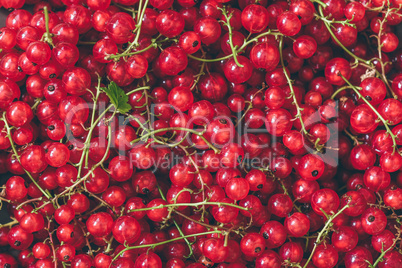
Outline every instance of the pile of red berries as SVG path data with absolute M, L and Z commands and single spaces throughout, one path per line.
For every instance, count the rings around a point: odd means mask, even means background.
M 193 0 L 0 0 L 0 6 L 9 10 L 5 27 L 0 28 L 0 174 L 7 179 L 1 188 L 0 201 L 8 210 L 11 220 L 0 226 L 0 268 L 51 268 L 56 267 L 93 268 L 203 268 L 275 268 L 279 267 L 318 268 L 402 268 L 401 224 L 402 220 L 402 119 L 402 57 L 396 30 L 402 22 L 402 0 L 347 1 L 343 0 L 204 0 L 200 2 Z

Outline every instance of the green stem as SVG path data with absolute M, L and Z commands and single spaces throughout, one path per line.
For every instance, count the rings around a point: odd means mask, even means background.
M 136 36 L 133 42 L 134 47 L 135 46 L 138 46 L 138 42 L 140 35 L 142 22 L 149 0 L 146 0 L 144 4 L 143 10 L 142 11 L 137 22 L 137 24 L 136 28 L 138 29 L 136 33 Z
M 212 59 L 207 59 L 196 57 L 190 54 L 187 55 L 187 56 L 192 59 L 203 62 L 216 62 L 228 59 L 232 57 L 233 55 L 234 54 L 230 54 L 226 56 L 220 58 Z
M 340 215 L 343 211 L 349 207 L 349 205 L 347 204 L 335 214 L 331 216 L 330 216 L 325 225 L 318 235 L 312 251 L 311 251 L 310 255 L 305 264 L 302 268 L 306 268 L 311 260 L 314 253 L 317 247 L 321 242 L 321 240 L 320 240 L 324 233 L 328 230 L 331 223 L 336 217 Z
M 5 112 L 4 111 L 2 120 L 4 121 L 5 127 L 7 132 L 7 136 L 10 142 L 10 143 L 13 153 L 20 164 L 21 164 L 20 157 L 18 153 L 13 140 L 12 141 L 11 129 L 6 118 Z M 46 198 L 51 199 L 52 197 L 50 193 L 39 186 L 39 185 L 36 181 L 28 171 L 24 169 L 25 173 L 27 174 L 30 179 L 34 184 L 42 193 Z
M 185 236 L 180 227 L 177 223 L 175 219 L 173 219 L 173 222 L 178 230 L 181 236 L 185 241 L 188 246 L 190 253 L 189 257 L 190 256 L 194 255 L 193 254 L 193 250 L 190 242 L 187 238 L 184 238 Z M 158 190 L 163 200 L 166 201 L 166 198 L 163 193 L 160 187 L 159 188 L 159 184 L 158 186 L 157 184 Z
M 327 4 L 326 4 L 319 0 L 312 0 L 312 2 L 318 3 L 320 5 L 325 8 L 327 7 Z
M 210 205 L 227 206 L 234 207 L 243 210 L 247 210 L 249 209 L 235 204 L 229 203 L 214 202 L 202 201 L 203 202 L 191 203 L 180 203 L 161 205 L 153 207 L 149 207 L 137 209 L 130 210 L 128 211 L 129 213 L 139 211 L 146 211 L 156 209 L 166 208 L 171 207 L 176 208 L 174 207 L 187 206 L 191 206 L 193 207 L 205 205 Z
M 376 260 L 372 266 L 369 267 L 374 268 L 379 264 L 379 263 L 383 261 L 383 258 L 385 254 L 391 250 L 393 250 L 395 247 L 396 243 L 399 239 L 401 234 L 399 230 L 397 237 L 396 236 L 393 240 L 393 244 L 387 249 L 382 251 L 381 254 Z
M 112 261 L 114 261 L 122 254 L 126 251 L 128 250 L 135 249 L 150 247 L 155 247 L 166 244 L 176 241 L 186 238 L 189 238 L 198 236 L 202 236 L 212 234 L 223 233 L 220 231 L 209 231 L 207 232 L 199 233 L 195 234 L 178 237 L 168 240 L 153 244 L 147 245 L 141 245 L 129 247 L 127 247 L 121 251 L 114 257 Z
M 268 35 L 282 36 L 283 35 L 279 32 L 268 30 L 268 31 L 261 34 L 243 43 L 243 44 L 240 48 L 236 50 L 236 53 L 238 53 L 242 51 L 250 44 L 254 42 L 256 42 L 261 38 Z M 219 58 L 213 59 L 209 59 L 199 58 L 189 54 L 188 57 L 195 60 L 203 62 L 216 62 L 228 59 L 234 56 L 233 52 L 232 54 Z
M 363 100 L 378 117 L 381 120 L 385 127 L 388 134 L 391 138 L 393 143 L 393 151 L 397 150 L 396 136 L 394 135 L 389 127 L 388 121 L 383 118 L 382 116 L 371 103 L 367 100 L 363 96 L 357 88 L 353 85 L 340 73 L 338 75 L 342 77 L 342 78 L 353 90 L 358 96 L 358 98 Z
M 295 106 L 296 110 L 296 115 L 295 117 L 300 120 L 301 125 L 301 129 L 306 136 L 308 133 L 305 127 L 304 122 L 302 118 L 301 111 L 302 110 L 299 105 L 297 100 L 296 95 L 294 91 L 293 85 L 288 73 L 284 64 L 283 55 L 283 38 L 281 35 L 279 43 L 279 50 L 282 68 L 288 83 L 290 91 L 290 94 L 293 100 L 292 104 Z
M 390 92 L 393 98 L 397 99 L 397 95 L 394 92 L 387 79 L 385 72 L 385 66 L 382 60 L 382 51 L 381 47 L 382 47 L 381 41 L 381 37 L 384 25 L 384 24 L 387 20 L 387 18 L 391 10 L 391 9 L 388 8 L 383 18 L 380 23 L 379 32 L 377 37 L 378 47 L 378 55 L 379 61 L 381 65 L 381 77 L 385 84 L 386 84 L 387 88 Z
M 330 22 L 329 24 L 327 20 L 321 18 L 325 18 L 324 14 L 323 13 L 322 6 L 319 6 L 318 9 L 319 9 L 320 17 L 324 23 L 324 24 L 331 35 L 332 37 L 341 48 L 348 54 L 356 60 L 354 61 L 359 61 L 364 63 L 368 65 L 372 65 L 370 61 L 365 60 L 355 55 L 342 44 L 332 31 L 331 29 Z
M 134 55 L 139 54 L 148 50 L 152 48 L 156 48 L 157 46 L 157 44 L 156 43 L 152 43 L 147 47 L 141 50 L 136 51 L 132 52 L 124 52 L 120 54 L 110 55 L 106 58 L 109 59 L 117 59 L 121 57 L 127 56 L 131 56 Z
M 126 93 L 126 95 L 130 95 L 134 93 L 139 91 L 151 89 L 150 88 L 149 86 L 143 86 L 145 87 L 140 87 L 130 91 Z
M 338 89 L 332 94 L 331 99 L 333 99 L 341 92 L 346 89 L 350 89 L 352 87 L 348 86 L 344 86 Z
M 103 117 L 113 106 L 114 105 L 111 105 L 103 111 L 94 122 L 91 123 L 91 126 L 89 130 L 88 135 L 84 143 L 83 153 L 80 160 L 78 164 L 78 175 L 80 176 L 83 164 L 83 162 L 86 156 L 85 156 L 88 152 L 91 138 L 95 127 Z
M 100 93 L 100 91 L 101 77 L 98 77 L 98 84 L 96 88 L 96 94 L 94 99 L 93 100 L 92 114 L 91 119 L 91 127 L 92 127 L 95 120 L 96 109 L 97 103 Z M 85 166 L 88 166 L 88 161 L 89 155 L 88 150 L 85 150 Z M 91 139 L 92 133 L 91 131 L 91 136 L 90 134 L 89 139 Z
M 45 19 L 45 23 L 46 33 L 44 35 L 44 40 L 50 44 L 50 45 L 54 46 L 52 40 L 50 31 L 49 26 L 49 15 L 48 11 L 47 6 L 44 6 L 43 9 Z
M 224 16 L 226 20 L 226 23 L 223 23 L 227 26 L 228 30 L 229 40 L 229 45 L 230 45 L 233 57 L 234 60 L 237 65 L 238 66 L 242 68 L 244 67 L 243 65 L 238 62 L 237 56 L 237 52 L 233 44 L 233 40 L 232 36 L 233 36 L 232 28 L 230 24 L 230 20 L 232 17 L 232 15 L 228 15 L 226 10 L 224 6 L 223 8 L 221 8 L 222 13 Z
M 178 127 L 173 127 L 169 128 L 163 128 L 149 132 L 143 135 L 139 138 L 136 139 L 130 142 L 133 144 L 139 141 L 148 139 L 148 137 L 152 136 L 157 133 L 161 132 L 177 130 L 182 131 L 186 131 L 201 137 L 200 138 L 216 153 L 218 153 L 221 151 L 214 146 L 204 137 L 202 132 L 194 131 L 196 130 L 186 128 Z
M 19 223 L 19 221 L 15 219 L 13 220 L 12 221 L 5 224 L 0 225 L 0 228 L 6 227 L 10 227 L 14 225 Z

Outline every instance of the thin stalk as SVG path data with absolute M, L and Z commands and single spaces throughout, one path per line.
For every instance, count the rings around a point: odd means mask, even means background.
M 52 40 L 50 31 L 49 26 L 49 15 L 48 11 L 47 6 L 44 6 L 43 9 L 45 19 L 45 23 L 46 33 L 44 35 L 44 40 L 52 46 L 54 46 Z
M 141 27 L 144 15 L 148 4 L 149 0 L 146 0 L 144 4 L 144 6 L 142 12 L 138 11 L 141 13 L 138 20 L 137 19 L 137 24 L 136 29 L 138 29 L 136 33 L 136 36 L 132 44 L 135 46 L 138 46 L 138 42 L 141 30 Z
M 170 131 L 174 130 L 187 131 L 200 137 L 215 153 L 219 153 L 221 151 L 214 146 L 204 137 L 202 132 L 194 131 L 196 130 L 186 128 L 178 127 L 173 127 L 169 128 L 163 128 L 149 132 L 143 135 L 139 138 L 136 139 L 130 142 L 133 144 L 142 140 L 146 140 L 151 136 L 152 136 L 157 133 L 161 132 Z
M 393 151 L 394 153 L 396 149 L 397 150 L 396 136 L 394 135 L 389 127 L 389 125 L 388 121 L 383 118 L 382 116 L 371 103 L 367 100 L 363 96 L 358 89 L 354 86 L 341 74 L 339 74 L 342 78 L 353 90 L 358 96 L 358 98 L 363 100 L 378 117 L 381 121 L 385 127 L 388 134 L 391 138 L 393 143 Z
M 282 36 L 283 35 L 279 32 L 275 32 L 271 30 L 268 30 L 268 31 L 261 34 L 243 43 L 243 44 L 240 48 L 236 50 L 236 53 L 238 53 L 242 51 L 250 44 L 254 42 L 256 42 L 261 38 L 268 35 Z M 195 60 L 203 62 L 216 62 L 228 59 L 234 56 L 234 54 L 233 53 L 226 56 L 220 58 L 212 59 L 208 59 L 200 58 L 193 56 L 189 54 L 188 57 Z
M 49 243 L 51 247 L 52 251 L 54 266 L 56 268 L 57 268 L 57 265 L 58 261 L 57 263 L 56 252 L 54 246 L 54 244 L 52 234 L 50 231 L 50 229 L 51 221 L 49 217 L 48 220 L 48 224 L 47 229 L 49 237 L 49 241 L 50 241 Z
M 397 235 L 398 236 L 393 239 L 393 243 L 390 247 L 385 250 L 382 251 L 380 255 L 376 260 L 372 266 L 369 267 L 374 268 L 379 264 L 379 263 L 383 261 L 383 258 L 387 252 L 394 249 L 397 241 L 401 238 L 400 237 L 401 234 L 399 230 Z
M 130 91 L 126 93 L 126 95 L 130 95 L 136 92 L 149 89 L 151 88 L 148 86 L 143 86 L 145 87 L 140 87 Z
M 11 129 L 6 118 L 5 112 L 3 113 L 3 117 L 2 119 L 5 125 L 6 130 L 8 139 L 9 139 L 13 153 L 20 164 L 21 164 L 20 157 L 18 153 L 13 140 L 12 141 Z M 25 173 L 27 174 L 30 179 L 34 184 L 42 193 L 45 197 L 49 199 L 52 198 L 51 194 L 47 191 L 44 190 L 36 181 L 28 171 L 24 169 Z
M 151 247 L 155 247 L 166 244 L 183 239 L 184 238 L 189 238 L 198 236 L 202 236 L 212 234 L 223 233 L 220 231 L 209 231 L 207 232 L 206 232 L 195 234 L 178 237 L 168 240 L 153 244 L 149 245 L 141 245 L 129 247 L 127 247 L 121 251 L 114 257 L 112 261 L 114 261 L 122 254 L 126 251 L 129 250 L 142 248 Z
M 332 94 L 331 99 L 334 99 L 338 94 L 346 89 L 350 89 L 352 87 L 348 86 L 344 86 L 338 89 Z
M 186 154 L 186 156 L 188 156 L 191 163 L 195 168 L 198 175 L 200 175 L 200 172 L 198 164 L 197 164 L 184 146 L 179 146 Z M 205 185 L 202 179 L 202 177 L 200 177 L 200 179 L 202 195 L 203 200 L 207 200 L 205 198 Z M 202 209 L 203 211 L 201 215 L 201 219 L 202 221 L 204 220 L 205 212 L 205 205 L 202 205 Z M 188 134 L 187 132 L 186 136 Z
M 342 213 L 343 211 L 349 207 L 349 205 L 346 205 L 335 214 L 331 216 L 330 216 L 325 225 L 318 235 L 312 251 L 311 251 L 310 255 L 305 264 L 302 268 L 306 268 L 311 260 L 314 253 L 317 247 L 321 242 L 321 240 L 320 240 L 323 235 L 329 228 L 329 227 L 334 219 Z
M 354 58 L 356 62 L 359 61 L 371 66 L 372 65 L 370 61 L 365 60 L 355 55 L 343 45 L 335 35 L 331 29 L 331 25 L 329 24 L 327 20 L 323 19 L 324 24 L 331 35 L 332 37 L 341 48 L 348 54 Z M 323 13 L 322 6 L 320 6 L 318 7 L 320 16 L 319 16 L 321 19 L 325 17 Z
M 111 127 L 109 124 L 108 129 L 108 145 L 107 145 L 105 153 L 102 159 L 92 167 L 90 171 L 83 177 L 78 179 L 74 184 L 64 190 L 53 198 L 52 202 L 56 201 L 57 199 L 73 189 L 84 181 L 91 175 L 92 175 L 93 171 L 105 161 L 109 152 L 109 150 L 111 143 L 112 138 L 111 137 Z M 83 157 L 81 157 L 81 163 L 79 167 L 83 166 L 82 165 Z M 78 173 L 79 175 L 80 177 L 80 173 Z M 45 202 L 44 205 L 46 204 Z
M 127 56 L 131 56 L 134 55 L 139 54 L 148 50 L 154 47 L 155 49 L 157 46 L 157 44 L 155 43 L 153 43 L 141 50 L 132 52 L 124 52 L 120 54 L 110 55 L 106 58 L 109 59 L 117 59 L 121 57 Z
M 175 219 L 173 219 L 173 222 L 178 230 L 181 236 L 185 241 L 188 246 L 190 253 L 189 257 L 190 256 L 194 255 L 193 254 L 193 250 L 191 244 L 188 239 L 183 236 L 185 236 L 180 227 L 177 223 Z M 158 190 L 163 200 L 166 201 L 166 198 L 163 193 L 160 187 L 159 188 L 159 184 L 158 186 L 157 184 Z
M 13 226 L 14 225 L 19 223 L 19 221 L 15 219 L 13 220 L 12 221 L 5 224 L 0 225 L 0 228 Z
M 188 220 L 193 222 L 210 229 L 216 230 L 220 229 L 228 231 L 229 229 L 225 227 L 221 226 L 215 226 L 208 224 L 205 223 L 194 219 L 176 210 L 174 212 L 178 215 Z
M 244 67 L 243 65 L 239 63 L 237 57 L 237 53 L 236 49 L 233 44 L 233 40 L 232 36 L 233 36 L 232 28 L 230 24 L 230 19 L 232 18 L 232 14 L 228 15 L 226 10 L 225 7 L 221 8 L 222 13 L 226 20 L 227 21 L 223 24 L 227 26 L 228 30 L 229 40 L 229 44 L 232 52 L 233 58 L 237 66 L 242 67 L 240 68 Z
M 295 106 L 296 110 L 296 115 L 295 117 L 300 120 L 301 125 L 301 129 L 305 135 L 308 135 L 308 133 L 305 127 L 304 122 L 302 118 L 301 112 L 302 110 L 299 105 L 294 90 L 292 82 L 286 69 L 284 64 L 283 55 L 283 37 L 280 37 L 279 46 L 279 50 L 282 68 L 288 83 L 290 91 L 290 94 L 293 100 L 292 104 Z
M 229 203 L 213 202 L 205 201 L 201 201 L 203 202 L 191 203 L 183 203 L 169 204 L 161 205 L 153 207 L 149 207 L 137 209 L 130 210 L 128 211 L 129 213 L 139 211 L 146 211 L 156 209 L 166 208 L 173 207 L 188 206 L 195 207 L 205 205 L 210 205 L 227 206 L 234 207 L 243 210 L 247 210 L 249 209 L 235 204 Z
M 392 87 L 391 87 L 385 74 L 385 66 L 382 60 L 382 50 L 381 37 L 383 30 L 384 24 L 387 20 L 387 18 L 391 10 L 391 9 L 388 8 L 382 20 L 381 20 L 378 34 L 377 39 L 378 51 L 378 55 L 379 61 L 381 65 L 381 77 L 385 84 L 386 84 L 387 88 L 390 92 L 393 98 L 397 99 L 397 97 L 395 93 L 393 92 Z

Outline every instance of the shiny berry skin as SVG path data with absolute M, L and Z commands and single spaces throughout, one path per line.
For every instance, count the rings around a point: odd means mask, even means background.
M 119 12 L 115 14 L 109 19 L 109 20 L 106 27 L 106 30 L 110 35 L 113 41 L 117 44 L 123 44 L 129 42 L 127 41 L 131 41 L 134 36 L 133 30 L 135 29 L 135 22 L 133 18 L 128 14 L 123 12 Z
M 282 136 L 288 131 L 291 129 L 293 124 L 291 114 L 286 110 L 281 108 L 279 109 L 275 109 L 269 110 L 266 116 L 266 120 L 265 124 L 268 131 L 271 135 L 278 136 L 278 137 Z
M 201 93 L 202 98 L 207 100 L 213 102 L 221 101 L 224 98 L 228 91 L 228 86 L 226 80 L 221 74 L 217 73 L 210 73 L 201 77 L 198 84 L 199 89 Z
M 300 159 L 300 162 L 298 166 L 298 171 L 301 177 L 306 180 L 315 180 L 320 178 L 324 172 L 325 165 L 321 157 L 317 155 L 311 154 L 307 154 Z
M 79 53 L 78 49 L 75 45 L 68 43 L 59 43 L 53 48 L 52 52 L 54 57 L 60 65 L 67 66 L 65 67 L 70 67 L 74 66 L 76 62 L 77 62 L 79 57 Z
M 319 268 L 326 268 L 333 267 L 337 264 L 339 256 L 337 250 L 331 245 L 319 245 L 314 253 L 312 259 L 314 265 Z
M 139 256 L 136 260 L 134 264 L 134 268 L 150 267 L 161 268 L 162 268 L 162 262 L 159 256 L 156 254 L 152 252 L 147 252 L 149 253 L 144 253 Z
M 175 110 L 182 112 L 187 111 L 191 106 L 194 100 L 193 94 L 192 93 L 189 88 L 180 86 L 181 87 L 176 87 L 172 89 L 168 96 L 169 103 L 172 105 Z
M 33 113 L 30 106 L 28 104 L 21 101 L 19 101 L 12 103 L 8 108 L 6 114 L 6 118 L 9 124 L 13 126 L 18 127 L 22 126 L 30 122 L 33 118 Z
M 234 207 L 222 205 L 222 206 L 213 205 L 212 208 L 211 213 L 214 218 L 219 222 L 224 223 L 229 223 L 233 221 L 237 216 L 239 213 L 239 209 Z M 227 198 L 223 198 L 221 199 L 215 200 L 218 201 L 222 203 L 231 203 L 235 202 L 231 199 Z
M 386 96 L 386 87 L 383 81 L 378 78 L 374 77 L 364 79 L 361 83 L 360 86 L 362 89 L 361 93 L 365 99 L 369 101 L 372 105 L 377 105 L 383 101 Z
M 257 233 L 247 233 L 242 239 L 240 243 L 240 248 L 243 254 L 250 257 L 256 257 L 262 254 L 263 251 L 265 247 L 265 242 L 263 236 Z
M 293 46 L 293 50 L 297 57 L 304 59 L 310 58 L 316 52 L 317 48 L 317 43 L 314 38 L 311 37 L 307 35 L 304 35 L 299 37 L 294 41 Z
M 283 34 L 289 36 L 293 36 L 297 34 L 300 30 L 302 25 L 301 26 L 301 22 L 297 16 L 297 15 L 290 11 L 286 11 L 284 12 L 278 16 L 276 23 L 276 25 L 279 31 Z
M 268 26 L 269 20 L 269 15 L 267 9 L 262 6 L 254 4 L 252 4 L 243 9 L 241 16 L 241 21 L 244 28 L 251 33 L 257 33 L 261 32 Z
M 362 227 L 364 231 L 368 234 L 373 235 L 377 235 L 382 232 L 385 228 L 387 224 L 387 219 L 385 214 L 380 209 L 374 208 L 369 208 L 362 214 L 361 219 Z
M 112 231 L 113 235 L 113 236 L 118 242 L 122 244 L 127 243 L 133 243 L 139 238 L 140 234 L 140 225 L 136 219 L 132 217 L 128 216 L 120 216 L 114 223 Z
M 62 80 L 64 84 L 64 90 L 68 93 L 74 95 L 83 95 L 90 87 L 91 79 L 90 75 L 87 70 L 78 67 L 74 67 L 72 68 L 67 70 L 63 75 Z
M 242 67 L 238 66 L 234 60 L 233 58 L 229 59 L 225 64 L 224 62 L 223 70 L 226 78 L 231 82 L 237 84 L 246 82 L 250 78 L 252 74 L 253 68 L 252 64 L 250 60 L 244 56 L 238 56 L 237 59 L 239 63 Z
M 286 217 L 291 211 L 293 207 L 293 203 L 289 196 L 285 194 L 276 194 L 272 196 L 271 196 L 268 202 L 268 208 L 271 213 L 279 217 Z
M 172 38 L 180 34 L 184 29 L 185 23 L 184 19 L 181 14 L 176 11 L 172 10 L 163 10 L 156 18 L 156 27 L 159 32 L 163 35 L 169 38 Z
M 250 52 L 250 59 L 252 62 L 255 68 L 263 68 L 269 71 L 273 70 L 279 63 L 280 59 L 279 54 L 279 50 L 277 46 L 273 44 L 267 42 L 264 42 L 254 45 Z
M 329 61 L 326 65 L 325 70 L 325 76 L 328 82 L 329 82 L 334 85 L 341 86 L 345 84 L 346 83 L 342 77 L 343 76 L 345 79 L 349 80 L 351 76 L 351 70 L 350 65 L 348 61 L 342 58 L 333 58 L 333 59 Z M 341 77 L 340 74 L 342 75 Z
M 326 189 L 321 189 L 317 191 L 312 195 L 311 200 L 311 204 L 314 211 L 319 215 L 325 216 L 324 215 L 324 214 L 321 210 L 321 209 L 328 215 L 336 213 L 337 210 L 339 206 L 340 202 L 339 198 L 335 191 L 331 190 L 332 189 L 324 188 Z
M 300 237 L 306 235 L 310 228 L 310 220 L 303 213 L 297 212 L 290 216 L 285 219 L 284 225 L 286 229 L 289 234 L 295 237 Z
M 94 45 L 93 50 L 93 55 L 95 60 L 102 63 L 107 63 L 111 61 L 107 58 L 111 55 L 117 54 L 118 52 L 118 48 L 116 44 L 112 40 L 108 39 L 103 39 L 101 40 L 100 40 Z
M 373 235 L 371 239 L 371 243 L 373 247 L 376 251 L 381 252 L 388 249 L 392 246 L 393 242 L 393 238 L 394 240 L 395 238 L 394 234 L 390 231 L 388 230 L 384 230 L 384 231 L 376 235 Z
M 362 170 L 364 170 L 374 165 L 376 158 L 374 151 L 367 145 L 361 144 L 363 145 L 358 145 L 353 148 L 350 154 L 350 161 L 352 165 L 355 169 Z
M 61 224 L 65 224 L 70 223 L 73 219 L 75 215 L 75 211 L 74 210 L 71 206 L 67 205 L 61 205 L 60 207 L 56 209 L 54 216 L 57 223 Z
M 365 171 L 364 176 L 364 183 L 365 185 L 368 189 L 376 192 L 381 191 L 386 189 L 390 183 L 391 179 L 390 174 L 386 172 L 385 172 L 379 167 L 373 166 L 375 167 L 371 167 Z
M 228 246 L 224 246 L 224 242 L 222 239 L 214 238 L 210 238 L 203 243 L 203 252 L 205 256 L 213 262 L 217 263 L 226 261 L 225 260 L 229 254 Z
M 348 252 L 356 247 L 356 246 L 358 242 L 358 235 L 356 231 L 351 227 L 345 226 L 339 226 L 341 227 L 336 228 L 332 235 L 331 240 L 332 244 L 336 250 L 343 252 Z
M 160 222 L 164 220 L 167 217 L 168 213 L 168 209 L 166 208 L 156 208 L 147 211 L 147 215 L 149 219 L 156 222 Z M 149 208 L 156 207 L 167 204 L 167 202 L 161 199 L 159 199 L 157 198 L 148 203 L 147 207 Z
M 15 226 L 10 229 L 10 230 L 8 234 L 8 242 L 11 247 L 18 250 L 22 250 L 26 249 L 30 246 L 33 241 L 33 235 L 30 233 L 24 230 L 21 226 Z
M 194 32 L 197 33 L 200 38 L 202 43 L 209 45 L 217 41 L 219 38 L 221 34 L 221 27 L 218 21 L 212 18 L 208 17 L 204 17 L 197 20 L 194 25 Z
M 344 213 L 349 216 L 355 217 L 361 215 L 367 207 L 366 200 L 362 193 L 361 193 L 357 191 L 350 191 L 341 196 L 341 202 L 340 204 L 343 208 L 346 204 L 350 206 L 344 210 Z
M 300 244 L 296 242 L 287 242 L 281 247 L 279 251 L 279 255 L 283 262 L 287 260 L 291 262 L 299 262 L 302 260 L 303 254 L 303 250 Z
M 185 69 L 187 66 L 188 61 L 187 56 L 183 50 L 179 47 L 173 46 L 167 48 L 162 51 L 157 60 L 157 64 L 159 65 L 160 70 L 163 74 L 170 75 L 176 75 Z
M 33 246 L 32 252 L 35 258 L 40 259 L 44 259 L 50 255 L 51 251 L 50 247 L 46 244 L 41 242 L 37 243 Z
M 99 236 L 99 237 L 108 235 L 112 230 L 113 226 L 113 219 L 110 215 L 110 214 L 104 212 L 100 212 L 98 213 L 92 214 L 88 219 L 86 223 L 87 228 L 89 233 L 90 233 L 94 236 Z
M 43 42 L 37 41 L 39 42 L 34 42 L 29 45 L 26 50 L 26 55 L 29 60 L 39 65 L 42 65 L 46 63 L 50 60 L 51 56 L 51 50 L 48 44 Z
M 42 215 L 38 213 L 27 213 L 21 218 L 20 223 L 21 228 L 30 233 L 33 233 L 39 231 L 43 229 L 45 224 L 44 219 Z
M 31 145 L 23 151 L 20 158 L 21 164 L 28 172 L 34 173 L 38 173 L 44 171 L 47 166 L 48 165 L 45 160 L 45 151 L 41 146 L 37 145 Z
M 127 59 L 126 68 L 127 68 L 127 72 L 134 78 L 140 78 L 144 77 L 147 71 L 148 67 L 148 62 L 144 56 L 140 55 L 133 55 Z
M 182 187 L 186 187 L 187 186 L 194 180 L 195 175 L 190 173 L 191 169 L 190 166 L 180 163 L 172 167 L 169 174 L 170 179 L 174 185 Z
M 68 262 L 69 262 L 74 258 L 75 254 L 75 248 L 71 245 L 66 244 L 61 246 L 56 250 L 56 256 L 59 261 Z
M 249 186 L 248 181 L 242 178 L 233 178 L 226 184 L 225 191 L 228 197 L 234 200 L 240 200 L 244 198 L 248 195 L 249 191 Z
M 13 176 L 7 180 L 6 186 L 5 191 L 6 189 L 6 195 L 8 199 L 15 201 L 19 200 L 23 198 L 27 195 L 28 190 L 25 186 L 25 180 L 21 177 L 17 176 Z
M 241 164 L 244 158 L 244 151 L 242 147 L 238 144 L 234 143 L 228 143 L 221 149 L 220 156 L 220 161 L 224 166 L 233 168 Z
M 179 42 L 179 46 L 188 54 L 192 54 L 196 52 L 200 49 L 201 45 L 201 41 L 200 37 L 194 32 L 192 31 L 187 31 L 180 36 Z

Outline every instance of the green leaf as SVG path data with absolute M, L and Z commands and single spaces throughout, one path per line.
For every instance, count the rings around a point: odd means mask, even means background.
M 107 89 L 106 87 L 102 87 L 101 90 L 105 92 L 109 98 L 111 102 L 120 113 L 126 113 L 130 111 L 131 110 L 131 106 L 128 102 L 128 97 L 124 91 L 114 82 L 113 81 L 108 85 Z

